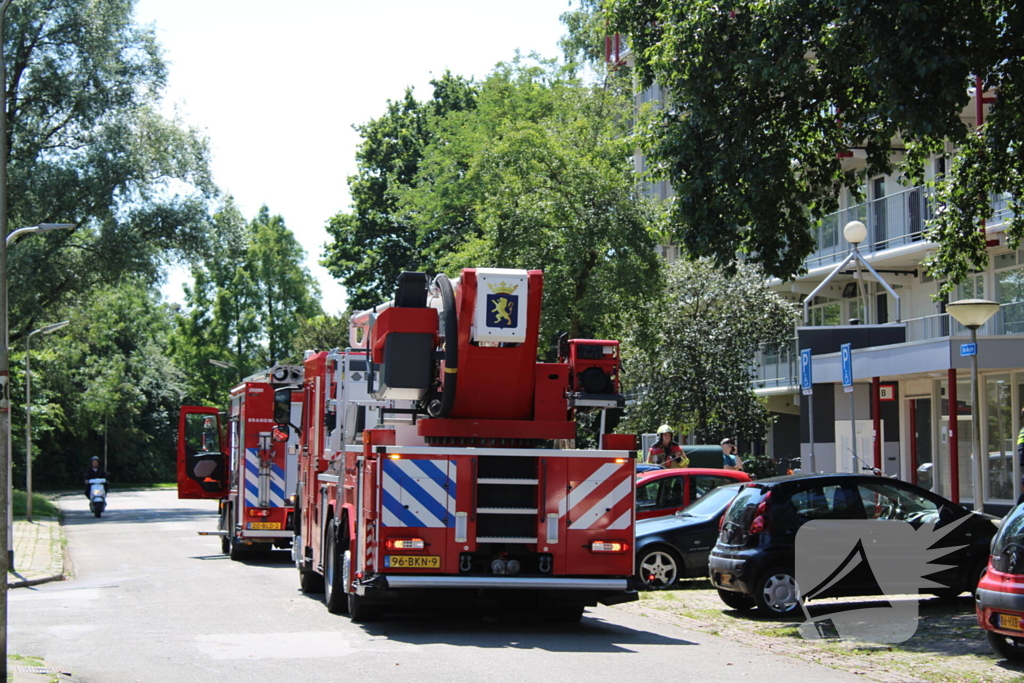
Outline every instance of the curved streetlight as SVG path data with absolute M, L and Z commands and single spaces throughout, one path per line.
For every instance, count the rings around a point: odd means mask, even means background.
M 20 228 L 7 235 L 6 240 L 6 245 L 11 245 L 15 240 L 24 235 L 41 232 L 46 232 L 58 229 L 70 229 L 78 226 L 77 224 L 67 223 L 43 223 L 33 226 Z
M 26 490 L 27 494 L 26 505 L 26 518 L 28 522 L 33 522 L 32 509 L 32 497 L 33 493 L 32 482 L 32 443 L 31 420 L 31 384 L 30 361 L 30 342 L 33 335 L 40 334 L 49 334 L 68 325 L 70 321 L 66 320 L 34 330 L 27 335 L 26 340 L 25 374 L 26 408 Z
M 980 406 L 978 380 L 977 329 L 982 326 L 999 310 L 1000 306 L 997 302 L 980 299 L 966 299 L 946 304 L 946 312 L 969 330 L 974 352 L 971 356 L 972 444 L 974 459 L 972 475 L 974 479 L 974 510 L 981 511 L 983 494 L 984 468 L 981 449 L 980 420 Z M 956 407 L 950 406 L 950 419 L 955 419 Z M 952 476 L 959 477 L 959 472 L 952 472 Z

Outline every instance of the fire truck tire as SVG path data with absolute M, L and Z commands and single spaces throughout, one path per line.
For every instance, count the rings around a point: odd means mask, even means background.
M 351 621 L 357 623 L 364 623 L 373 621 L 379 618 L 380 614 L 380 610 L 379 606 L 367 604 L 366 598 L 355 593 L 348 593 L 348 612 Z
M 300 588 L 303 593 L 320 593 L 325 591 L 325 584 L 323 576 L 311 570 L 299 569 L 299 578 Z
M 337 531 L 339 526 L 336 520 L 332 520 L 328 528 L 325 546 L 325 562 L 324 581 L 325 603 L 329 612 L 336 614 L 345 614 L 348 610 L 348 602 L 346 598 L 345 579 L 346 573 L 337 541 Z
M 584 606 L 554 606 L 547 609 L 545 615 L 548 621 L 556 623 L 577 623 L 582 619 L 584 612 Z
M 229 556 L 232 561 L 240 561 L 249 556 L 249 548 L 244 544 L 235 536 L 231 534 L 229 541 Z
M 229 529 L 230 511 L 229 513 L 230 507 L 225 504 L 222 508 L 218 526 L 218 530 L 230 533 Z M 230 552 L 230 541 L 227 535 L 221 537 L 221 552 L 227 556 Z

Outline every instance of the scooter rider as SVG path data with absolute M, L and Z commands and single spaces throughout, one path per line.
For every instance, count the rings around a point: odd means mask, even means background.
M 90 462 L 90 466 L 83 473 L 83 478 L 85 485 L 85 497 L 90 498 L 90 488 L 88 482 L 92 479 L 107 479 L 107 472 L 102 468 L 98 457 L 93 457 Z M 106 494 L 108 489 L 108 485 L 104 482 L 104 490 Z

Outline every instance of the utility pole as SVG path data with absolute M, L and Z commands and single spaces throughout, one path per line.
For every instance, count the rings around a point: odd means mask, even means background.
M 0 109 L 0 238 L 0 321 L 0 533 L 2 537 L 0 544 L 5 552 L 1 553 L 0 566 L 3 576 L 3 585 L 0 589 L 0 679 L 7 681 L 7 653 L 8 599 L 7 577 L 10 561 L 11 535 L 10 526 L 11 522 L 9 500 L 11 436 L 8 331 L 7 245 L 8 223 L 7 168 L 9 153 L 7 146 L 7 125 L 6 66 L 3 51 L 4 41 L 5 15 L 11 0 L 3 0 L 0 4 L 0 98 L 2 102 Z

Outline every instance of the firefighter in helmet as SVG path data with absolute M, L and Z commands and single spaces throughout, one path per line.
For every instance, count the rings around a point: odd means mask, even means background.
M 646 463 L 661 465 L 667 468 L 680 468 L 689 466 L 689 460 L 681 447 L 673 438 L 673 430 L 669 425 L 664 424 L 657 429 L 658 440 L 649 450 Z

